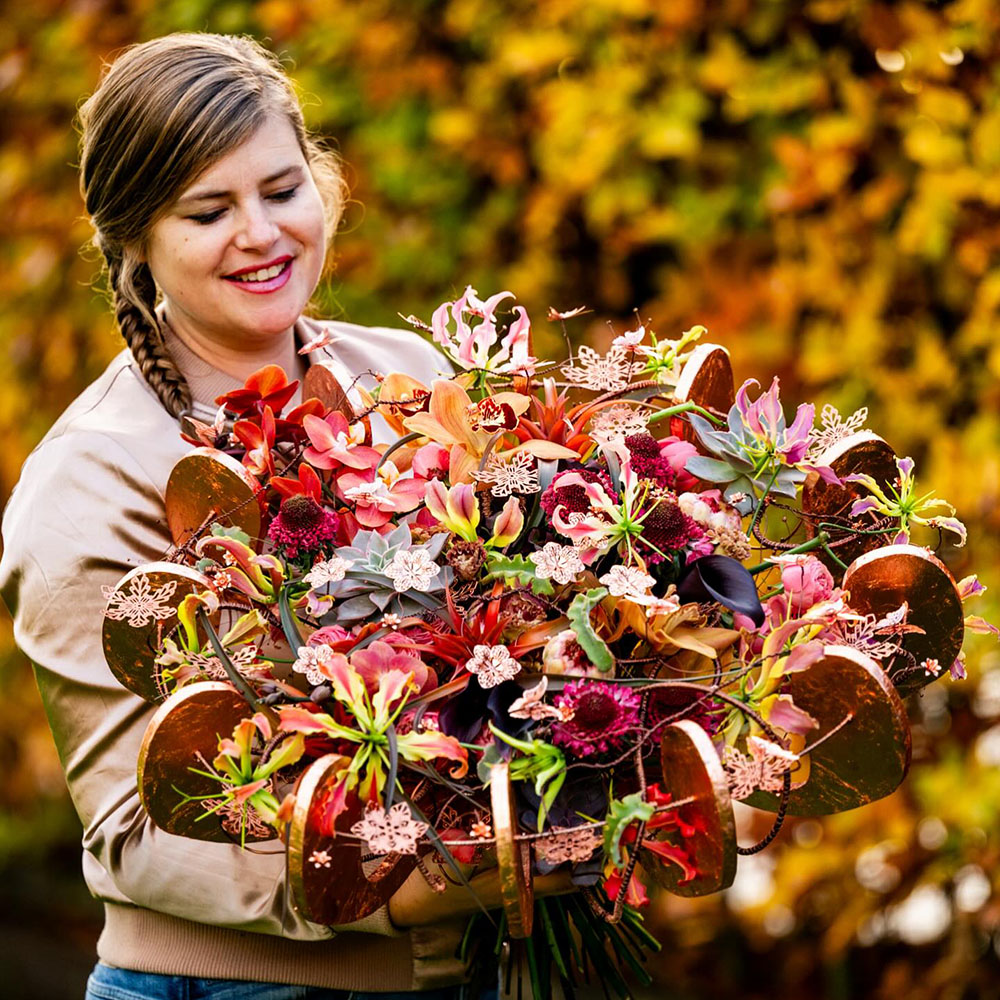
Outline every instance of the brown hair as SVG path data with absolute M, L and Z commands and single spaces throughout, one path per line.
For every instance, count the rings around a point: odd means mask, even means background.
M 81 192 L 95 231 L 95 242 L 105 258 L 118 326 L 144 378 L 170 413 L 177 417 L 191 406 L 190 388 L 167 352 L 155 313 L 156 286 L 143 258 L 149 229 L 192 181 L 217 160 L 249 138 L 271 113 L 283 113 L 292 125 L 324 202 L 328 242 L 339 220 L 344 200 L 344 184 L 337 158 L 308 135 L 295 91 L 276 57 L 249 37 L 196 33 L 175 33 L 127 48 L 107 69 L 95 93 L 82 105 L 79 115 L 82 128 L 80 171 Z

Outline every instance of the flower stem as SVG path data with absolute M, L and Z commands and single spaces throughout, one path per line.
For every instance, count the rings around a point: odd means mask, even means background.
M 677 405 L 659 410 L 648 418 L 647 423 L 652 424 L 665 418 L 687 412 L 694 412 L 720 426 L 724 426 L 726 422 L 721 418 L 701 407 L 691 401 L 688 401 Z
M 828 548 L 827 543 L 830 537 L 828 533 L 824 532 L 820 532 L 815 537 L 800 545 L 786 551 L 782 555 L 791 555 L 805 553 L 820 548 Z M 749 574 L 755 575 L 777 564 L 772 560 L 766 560 L 748 569 Z

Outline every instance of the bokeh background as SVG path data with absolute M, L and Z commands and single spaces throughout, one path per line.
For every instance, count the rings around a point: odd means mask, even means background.
M 956 578 L 976 570 L 992 589 L 973 611 L 999 621 L 1000 453 L 1000 8 L 987 0 L 952 2 L 629 0 L 223 0 L 7 1 L 0 17 L 0 197 L 4 204 L 0 277 L 0 500 L 9 494 L 23 459 L 60 411 L 120 348 L 103 293 L 76 184 L 74 110 L 97 81 L 103 60 L 128 43 L 178 29 L 248 32 L 282 54 L 304 94 L 310 126 L 332 141 L 346 162 L 353 195 L 337 243 L 337 267 L 319 295 L 322 313 L 360 323 L 397 324 L 396 312 L 423 314 L 470 283 L 483 294 L 512 288 L 534 318 L 539 347 L 560 348 L 544 311 L 586 304 L 595 311 L 572 331 L 598 345 L 632 322 L 634 308 L 664 337 L 701 322 L 731 351 L 738 377 L 781 375 L 785 404 L 807 400 L 870 410 L 870 423 L 903 455 L 913 455 L 922 484 L 954 502 L 970 528 L 969 546 L 944 552 Z M 727 894 L 695 902 L 657 897 L 648 914 L 665 947 L 654 961 L 658 995 L 682 998 L 984 998 L 1000 996 L 1000 648 L 987 636 L 968 640 L 969 680 L 935 684 L 909 705 L 914 731 L 914 768 L 901 791 L 869 808 L 819 821 L 789 822 L 774 848 L 742 863 L 740 878 Z M 79 832 L 26 660 L 14 649 L 6 615 L 0 624 L 0 984 L 6 997 L 79 997 L 92 959 L 100 917 L 79 876 Z

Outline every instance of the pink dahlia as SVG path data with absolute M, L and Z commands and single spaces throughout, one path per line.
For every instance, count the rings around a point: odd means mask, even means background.
M 326 510 L 310 497 L 303 495 L 294 495 L 283 500 L 278 514 L 272 521 L 268 531 L 268 536 L 287 558 L 295 560 L 301 553 L 316 554 L 325 550 L 334 537 L 338 524 L 337 514 Z
M 566 685 L 555 701 L 557 707 L 567 713 L 572 712 L 570 721 L 554 724 L 552 728 L 552 742 L 565 748 L 576 757 L 584 757 L 618 748 L 624 735 L 639 725 L 638 711 L 641 701 L 640 695 L 624 685 L 583 679 Z

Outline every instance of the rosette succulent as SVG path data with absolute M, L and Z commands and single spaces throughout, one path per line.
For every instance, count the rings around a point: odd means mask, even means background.
M 333 580 L 313 589 L 311 599 L 322 604 L 328 597 L 335 602 L 333 609 L 321 618 L 321 624 L 347 624 L 366 620 L 390 613 L 403 617 L 417 614 L 429 608 L 435 608 L 445 603 L 444 593 L 454 574 L 452 567 L 437 565 L 437 560 L 448 536 L 444 533 L 436 534 L 427 544 L 413 545 L 409 525 L 404 523 L 385 536 L 375 531 L 358 531 L 351 546 L 336 548 L 334 555 L 348 564 L 341 579 Z

